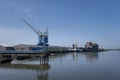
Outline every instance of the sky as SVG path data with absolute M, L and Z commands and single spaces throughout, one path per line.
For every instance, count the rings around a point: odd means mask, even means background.
M 84 47 L 85 43 L 90 41 L 98 43 L 101 48 L 120 48 L 120 0 L 0 0 L 0 44 L 12 45 L 23 44 L 37 44 L 38 42 L 38 38 L 37 34 L 30 29 L 25 23 L 21 21 L 21 19 L 25 19 L 27 21 L 35 27 L 42 32 L 48 27 L 49 31 L 49 44 L 51 45 L 66 46 L 72 46 L 73 43 L 77 43 L 79 47 Z

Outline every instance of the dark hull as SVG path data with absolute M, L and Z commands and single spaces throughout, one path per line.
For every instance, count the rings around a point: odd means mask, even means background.
M 30 59 L 32 57 L 28 56 L 19 56 L 15 59 L 19 60 Z
M 0 64 L 7 63 L 11 62 L 13 59 L 3 59 L 5 60 L 1 60 L 0 63 Z

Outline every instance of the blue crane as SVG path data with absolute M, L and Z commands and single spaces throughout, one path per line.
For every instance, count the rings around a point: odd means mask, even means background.
M 27 21 L 23 20 L 23 22 L 27 24 L 38 36 L 38 46 L 44 46 L 42 47 L 49 46 L 48 41 L 48 28 L 46 29 L 44 33 L 43 33 L 34 27 L 29 23 Z

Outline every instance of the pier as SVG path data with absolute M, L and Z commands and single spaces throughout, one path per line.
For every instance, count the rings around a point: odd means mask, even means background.
M 88 46 L 84 48 L 77 47 L 73 48 L 75 47 L 63 47 L 53 46 L 49 46 L 45 48 L 43 47 L 41 47 L 37 48 L 39 47 L 34 47 L 27 45 L 27 47 L 24 45 L 20 45 L 18 48 L 18 46 L 14 48 L 15 47 L 11 48 L 10 46 L 8 50 L 8 48 L 5 50 L 0 50 L 0 63 L 3 63 L 10 62 L 14 59 L 22 60 L 31 58 L 35 57 L 39 57 L 41 62 L 42 63 L 43 63 L 49 60 L 49 56 L 52 54 L 60 53 L 73 52 L 95 52 L 104 51 L 104 49 L 100 49 L 97 47 L 93 46 L 93 48 L 89 48 L 89 44 Z M 27 49 L 22 49 L 25 48 Z
M 49 58 L 50 53 L 41 51 L 0 51 L 0 63 L 5 63 L 10 62 L 14 59 L 17 58 L 15 59 L 22 60 L 34 57 L 39 57 L 40 58 L 40 62 L 43 63 L 45 63 Z

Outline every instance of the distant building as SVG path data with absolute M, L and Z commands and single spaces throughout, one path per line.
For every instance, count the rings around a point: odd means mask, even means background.
M 0 51 L 12 50 L 15 50 L 15 48 L 11 46 L 6 46 L 0 45 Z
M 20 44 L 15 46 L 15 50 L 24 50 L 22 51 L 31 50 L 38 50 L 38 46 L 36 45 L 30 45 L 24 44 Z
M 13 47 L 5 47 L 7 51 L 8 50 L 15 50 L 15 48 Z
M 72 47 L 73 48 L 77 48 L 77 44 L 73 44 Z
M 3 51 L 7 49 L 3 46 L 1 45 L 0 45 L 0 51 Z
M 99 49 L 99 45 L 97 43 L 87 42 L 85 45 L 85 49 L 98 50 Z
M 15 46 L 15 50 L 21 50 L 26 51 L 31 50 L 35 51 L 33 50 L 43 50 L 43 48 L 39 46 L 38 48 L 38 45 L 30 45 L 24 44 L 20 44 Z M 67 47 L 53 46 L 48 46 L 46 49 L 51 52 L 54 51 L 67 51 L 68 48 Z
M 97 43 L 93 43 L 93 44 L 92 48 L 96 50 L 100 49 L 99 48 L 99 45 Z

